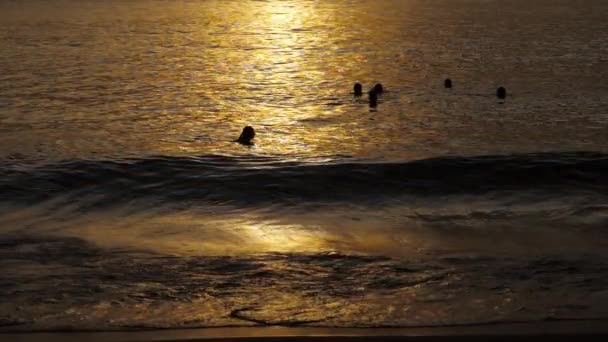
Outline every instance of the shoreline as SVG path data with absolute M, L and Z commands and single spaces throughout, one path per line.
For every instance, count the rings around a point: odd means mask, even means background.
M 135 331 L 77 332 L 0 332 L 0 338 L 9 341 L 75 341 L 99 342 L 104 341 L 185 341 L 260 342 L 264 341 L 283 342 L 293 341 L 302 342 L 313 342 L 320 341 L 337 342 L 411 341 L 508 341 L 536 341 L 540 338 L 549 337 L 553 340 L 568 341 L 575 337 L 608 339 L 608 319 L 600 320 L 566 321 L 552 321 L 521 323 L 443 327 L 379 328 L 329 328 L 307 327 L 282 327 L 278 326 L 258 327 L 174 329 L 140 330 Z

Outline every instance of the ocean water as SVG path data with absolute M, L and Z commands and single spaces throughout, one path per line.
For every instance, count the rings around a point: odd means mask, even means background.
M 607 1 L 387 0 L 197 0 L 69 1 L 1 0 L 0 11 L 0 331 L 79 330 L 281 325 L 357 327 L 444 326 L 526 321 L 608 319 L 608 38 Z M 386 89 L 375 111 L 351 93 L 354 82 L 362 82 L 365 91 L 380 81 Z M 253 147 L 234 143 L 244 125 L 252 125 L 257 133 Z M 505 86 L 509 95 L 504 102 L 495 98 L 496 87 Z M 443 89 L 444 78 L 454 81 L 453 89 Z

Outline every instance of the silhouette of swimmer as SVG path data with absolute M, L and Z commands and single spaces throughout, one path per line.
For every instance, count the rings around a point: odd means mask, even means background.
M 496 96 L 500 99 L 505 99 L 507 95 L 506 89 L 503 87 L 499 87 L 496 92 Z
M 373 108 L 377 107 L 377 104 L 378 96 L 375 90 L 373 89 L 368 92 L 369 104 L 370 107 Z
M 362 89 L 362 85 L 359 83 L 355 83 L 354 88 L 354 95 L 357 96 L 362 96 L 363 94 Z
M 375 85 L 373 90 L 374 90 L 377 95 L 378 93 L 378 95 L 383 93 L 383 88 L 382 84 L 379 83 Z
M 449 79 L 445 79 L 444 83 L 444 87 L 447 88 L 452 88 L 452 83 L 451 79 L 447 78 Z
M 239 138 L 235 141 L 241 144 L 248 145 L 250 145 L 254 144 L 250 141 L 255 137 L 255 132 L 252 126 L 245 126 Z

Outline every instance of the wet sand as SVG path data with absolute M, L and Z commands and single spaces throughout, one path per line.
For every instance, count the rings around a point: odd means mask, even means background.
M 591 321 L 553 321 L 528 323 L 494 324 L 474 326 L 446 327 L 400 328 L 298 328 L 276 327 L 185 329 L 108 332 L 51 332 L 29 333 L 0 333 L 0 339 L 7 341 L 49 341 L 53 342 L 66 341 L 85 341 L 89 342 L 110 341 L 184 341 L 258 342 L 266 341 L 279 342 L 315 342 L 319 341 L 336 342 L 416 341 L 434 342 L 445 341 L 535 341 L 543 340 L 558 341 L 571 341 L 576 338 L 603 340 L 608 339 L 608 320 L 595 320 Z

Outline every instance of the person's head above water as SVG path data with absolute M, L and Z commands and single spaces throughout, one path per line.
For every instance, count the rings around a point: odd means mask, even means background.
M 359 83 L 355 83 L 354 86 L 354 95 L 357 96 L 362 96 L 362 85 Z
M 373 89 L 376 93 L 377 94 L 382 94 L 383 92 L 383 88 L 382 84 L 378 83 L 374 86 L 374 89 Z
M 238 142 L 242 144 L 252 144 L 251 140 L 255 137 L 255 132 L 252 126 L 247 126 L 245 127 L 244 127 L 242 132 L 237 141 Z
M 499 99 L 505 99 L 507 95 L 506 89 L 503 87 L 499 87 L 497 90 L 496 94 Z

